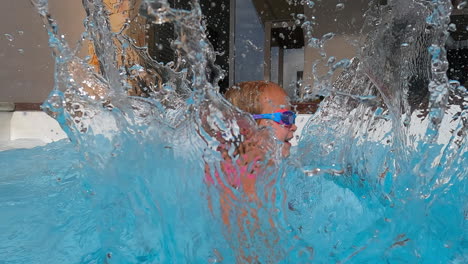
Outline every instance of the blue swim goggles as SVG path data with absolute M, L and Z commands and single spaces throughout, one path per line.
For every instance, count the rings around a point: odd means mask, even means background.
M 274 121 L 282 125 L 289 126 L 295 124 L 296 115 L 294 112 L 287 110 L 282 109 L 277 111 L 273 113 L 261 114 L 253 114 L 252 116 L 255 120 L 260 119 L 269 119 Z

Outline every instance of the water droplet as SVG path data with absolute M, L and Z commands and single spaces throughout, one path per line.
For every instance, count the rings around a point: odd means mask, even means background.
M 402 42 L 401 47 L 408 47 L 409 45 L 409 43 L 403 43 Z
M 328 33 L 322 36 L 322 42 L 324 42 L 332 39 L 335 35 L 333 32 L 329 32 L 331 33 Z
M 341 60 L 332 66 L 331 70 L 334 71 L 338 69 L 339 68 L 347 68 L 351 63 L 349 59 L 343 59 Z
M 4 35 L 7 39 L 9 41 L 13 41 L 14 39 L 14 37 L 10 34 L 4 34 Z
M 287 28 L 288 27 L 288 23 L 286 22 L 282 22 L 282 26 L 283 28 Z
M 457 5 L 457 9 L 459 10 L 464 9 L 467 5 L 467 1 L 464 1 L 462 2 Z
M 450 23 L 448 27 L 448 31 L 454 32 L 458 29 L 456 29 L 456 25 L 454 23 Z
M 145 68 L 144 70 L 144 67 L 138 64 L 133 65 L 131 68 L 128 69 L 131 71 L 144 72 Z
M 285 37 L 283 33 L 279 33 L 279 37 L 282 39 L 285 39 Z
M 345 6 L 344 3 L 340 3 L 336 5 L 336 10 L 339 11 L 343 10 Z
M 21 54 L 25 53 L 24 52 L 24 50 L 22 49 L 18 49 L 18 52 Z
M 296 15 L 298 19 L 305 19 L 305 15 L 303 14 L 298 14 Z
M 309 177 L 316 176 L 320 174 L 321 174 L 321 169 L 319 168 L 314 168 L 316 169 L 308 170 L 304 170 L 304 174 L 308 176 Z
M 313 8 L 315 6 L 315 2 L 309 0 L 308 2 L 307 0 L 307 5 L 309 8 Z
M 211 7 L 215 7 L 216 5 L 216 3 L 215 2 L 211 2 Z
M 467 91 L 467 89 L 463 86 L 461 85 L 457 87 L 457 90 L 462 93 L 466 93 Z
M 19 35 L 23 35 L 24 33 L 24 31 L 19 30 L 18 33 Z
M 321 45 L 320 41 L 316 38 L 311 38 L 310 40 L 309 38 L 308 45 L 309 46 L 315 48 L 320 48 L 321 46 Z

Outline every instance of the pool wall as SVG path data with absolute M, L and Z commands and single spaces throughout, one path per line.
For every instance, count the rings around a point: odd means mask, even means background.
M 43 112 L 37 111 L 16 111 L 12 112 L 0 112 L 0 151 L 17 148 L 31 148 L 44 145 L 49 143 L 67 138 L 67 136 L 64 131 L 60 128 L 58 122 Z
M 67 138 L 67 136 L 61 128 L 56 120 L 50 117 L 46 113 L 39 111 L 14 111 L 12 112 L 0 112 L 0 151 L 18 148 L 32 148 L 38 146 L 42 146 L 49 143 Z M 292 145 L 297 145 L 297 139 L 300 135 L 304 126 L 311 115 L 309 114 L 299 114 L 297 118 L 297 128 L 294 139 L 291 141 Z

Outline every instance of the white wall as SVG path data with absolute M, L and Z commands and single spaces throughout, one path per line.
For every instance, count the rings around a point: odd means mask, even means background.
M 56 141 L 67 138 L 66 134 L 55 120 L 43 112 L 35 111 L 18 111 L 14 112 L 0 112 L 0 151 L 16 148 L 30 148 L 47 144 Z M 304 126 L 310 117 L 312 115 L 301 115 L 296 118 L 296 124 L 298 127 L 294 139 L 290 141 L 292 145 L 297 145 L 297 140 Z
M 58 122 L 43 112 L 37 111 L 17 111 L 15 112 L 0 112 L 0 151 L 17 148 L 30 148 L 47 144 L 56 141 L 67 138 L 65 133 L 58 124 Z
M 13 113 L 11 112 L 0 112 L 0 142 L 5 141 L 9 141 L 10 139 L 10 121 Z

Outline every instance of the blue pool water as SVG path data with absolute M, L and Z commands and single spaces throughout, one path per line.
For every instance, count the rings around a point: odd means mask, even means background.
M 467 123 L 468 95 L 464 86 L 450 85 L 445 73 L 447 65 L 443 46 L 446 36 L 451 5 L 442 1 L 408 3 L 395 0 L 381 6 L 371 6 L 366 15 L 367 21 L 362 31 L 367 38 L 358 58 L 330 66 L 330 71 L 345 67 L 345 71 L 331 85 L 331 77 L 319 79 L 319 85 L 327 95 L 319 110 L 307 123 L 298 145 L 287 159 L 279 158 L 278 143 L 265 131 L 255 126 L 253 120 L 224 101 L 218 92 L 216 78 L 222 74 L 214 62 L 213 51 L 206 38 L 197 5 L 190 11 L 166 8 L 166 1 L 143 1 L 142 14 L 158 23 L 172 22 L 179 37 L 175 44 L 181 59 L 176 66 L 160 64 L 150 59 L 143 50 L 134 47 L 124 34 L 110 32 L 105 19 L 105 9 L 100 1 L 85 1 L 87 33 L 83 36 L 92 41 L 102 67 L 98 73 L 76 54 L 58 34 L 57 25 L 48 12 L 46 0 L 34 0 L 34 4 L 44 21 L 56 61 L 55 86 L 43 107 L 46 112 L 57 120 L 70 138 L 40 148 L 0 151 L 0 263 L 468 263 L 467 218 Z M 275 163 L 267 166 L 263 175 L 257 179 L 254 199 L 244 189 L 228 186 L 222 172 L 217 183 L 208 183 L 207 176 L 219 172 L 222 159 L 214 133 L 219 131 L 226 140 L 239 136 L 241 128 L 266 137 L 262 145 Z M 116 56 L 131 56 L 119 53 L 120 48 L 137 53 L 145 64 L 133 66 L 131 60 L 122 63 Z M 145 98 L 129 96 L 125 91 L 134 85 L 149 89 Z M 144 67 L 153 79 L 149 80 L 130 69 Z M 89 88 L 102 88 L 102 93 L 89 93 Z

